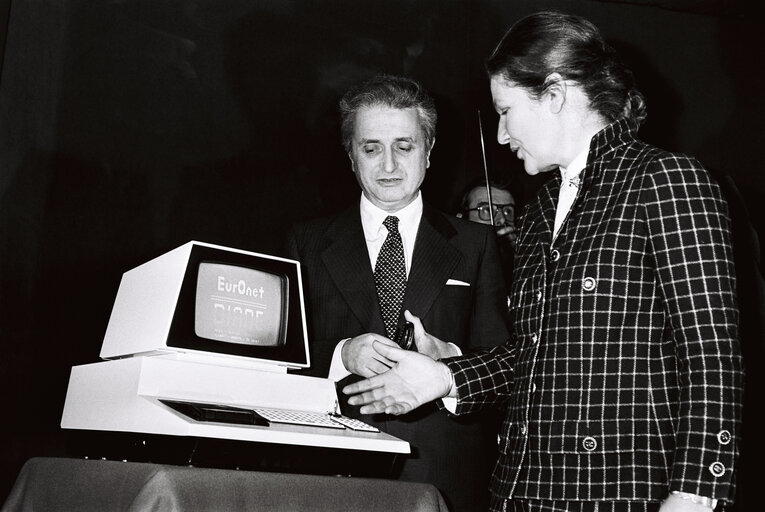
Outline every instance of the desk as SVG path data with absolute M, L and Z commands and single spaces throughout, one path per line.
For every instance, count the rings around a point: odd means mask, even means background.
M 124 432 L 241 441 L 260 443 L 401 454 L 411 453 L 409 443 L 383 432 L 371 433 L 273 423 L 269 426 L 242 425 L 197 421 L 180 414 L 160 401 L 166 399 L 242 407 L 275 407 L 293 410 L 325 412 L 334 410 L 337 400 L 335 383 L 328 379 L 298 375 L 273 373 L 192 361 L 149 356 L 137 356 L 77 366 L 72 368 L 60 426 L 67 430 Z
M 440 494 L 432 485 L 400 482 L 389 480 L 256 472 L 199 468 L 141 463 L 59 458 L 32 458 L 24 465 L 10 494 L 0 512 L 33 511 L 177 511 L 281 511 L 384 512 L 395 511 L 446 512 L 447 508 Z
M 67 431 L 65 457 L 77 459 L 123 461 L 204 468 L 334 476 L 338 475 L 380 479 L 387 479 L 396 474 L 399 464 L 404 461 L 394 453 L 273 443 L 262 443 L 247 441 L 119 432 Z

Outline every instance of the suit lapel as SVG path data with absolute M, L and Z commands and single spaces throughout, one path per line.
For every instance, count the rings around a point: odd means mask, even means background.
M 426 204 L 424 208 L 417 234 L 409 277 L 402 309 L 408 309 L 422 318 L 427 314 L 448 280 L 461 257 L 461 252 L 449 243 L 449 239 L 457 233 L 454 227 L 443 218 L 441 214 Z
M 339 216 L 326 232 L 330 242 L 322 253 L 322 260 L 331 278 L 351 310 L 368 332 L 384 333 L 385 329 L 379 306 L 371 267 L 357 204 Z

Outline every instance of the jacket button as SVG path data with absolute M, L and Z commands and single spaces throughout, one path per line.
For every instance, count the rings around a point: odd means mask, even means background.
M 536 333 L 533 333 L 531 336 L 531 340 L 532 344 L 536 344 L 538 340 L 538 337 Z
M 717 435 L 718 442 L 722 445 L 727 445 L 731 442 L 732 437 L 729 431 L 727 430 L 721 430 Z
M 595 438 L 591 436 L 588 436 L 583 439 L 582 444 L 583 448 L 587 451 L 590 452 L 594 451 L 597 447 L 597 442 Z
M 536 300 L 537 302 L 541 301 L 543 295 L 542 291 L 537 291 L 535 295 Z
M 556 249 L 551 252 L 550 258 L 553 262 L 557 262 L 560 258 L 561 256 L 560 252 Z
M 724 475 L 725 471 L 725 467 L 721 462 L 717 461 L 716 461 L 709 466 L 709 470 L 712 475 L 716 477 L 719 477 Z
M 583 281 L 582 284 L 582 288 L 586 291 L 590 291 L 594 290 L 596 286 L 596 282 L 594 278 L 590 277 L 586 277 Z

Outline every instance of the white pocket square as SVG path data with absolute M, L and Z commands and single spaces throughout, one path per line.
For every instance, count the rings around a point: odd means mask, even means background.
M 458 280 L 452 279 L 448 279 L 446 283 L 447 287 L 448 285 L 463 286 L 470 286 L 470 284 L 466 282 Z

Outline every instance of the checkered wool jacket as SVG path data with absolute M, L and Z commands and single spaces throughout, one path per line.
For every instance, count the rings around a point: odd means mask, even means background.
M 560 181 L 558 172 L 526 208 L 520 224 L 510 309 L 514 332 L 510 342 L 489 352 L 445 361 L 455 375 L 458 396 L 457 415 L 501 402 L 508 405 L 499 441 L 499 456 L 490 487 L 497 497 L 598 501 L 660 501 L 673 489 L 724 500 L 731 500 L 741 407 L 742 365 L 737 336 L 738 318 L 728 210 L 719 188 L 696 160 L 666 152 L 636 140 L 629 124 L 624 119 L 608 126 L 593 137 L 577 197 L 556 241 L 552 233 Z

